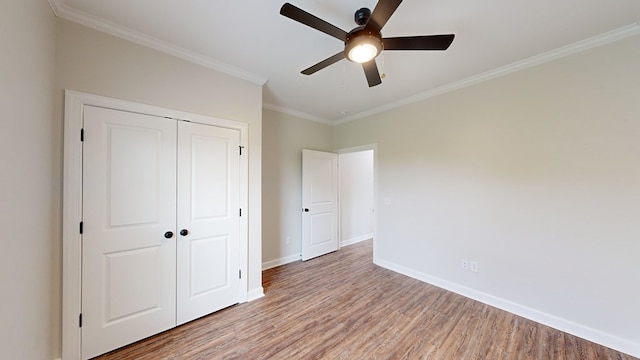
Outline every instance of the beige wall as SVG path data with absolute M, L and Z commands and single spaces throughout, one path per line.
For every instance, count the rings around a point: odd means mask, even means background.
M 58 120 L 53 117 L 55 19 L 47 2 L 40 0 L 5 1 L 0 12 L 0 106 L 3 118 L 0 122 L 0 225 L 3 230 L 2 247 L 0 258 L 0 356 L 4 359 L 52 359 L 58 355 L 58 301 L 54 298 L 58 291 L 59 279 L 53 276 L 60 264 L 56 255 L 60 238 L 59 227 L 60 182 L 51 181 L 57 171 L 54 164 L 59 163 L 59 154 L 53 139 Z
M 477 85 L 339 126 L 335 130 L 334 149 L 377 142 L 378 185 L 376 246 L 378 261 L 424 278 L 433 280 L 546 318 L 597 340 L 640 354 L 640 291 L 637 284 L 640 224 L 640 35 Z M 460 270 L 461 258 L 479 262 L 479 273 Z
M 249 164 L 249 270 L 248 278 L 251 297 L 262 293 L 261 270 L 261 213 L 262 93 L 261 85 L 250 83 L 130 42 L 59 18 L 57 27 L 56 50 L 56 118 L 57 148 L 56 169 L 61 169 L 63 102 L 64 90 L 67 89 L 211 116 L 249 123 L 249 144 L 248 148 Z M 58 267 L 54 278 L 59 285 L 61 273 Z M 60 300 L 60 289 L 56 287 L 56 301 Z M 62 246 L 58 240 L 55 245 L 57 250 Z M 59 253 L 56 261 L 61 261 Z
M 301 250 L 301 205 L 302 149 L 307 149 L 325 151 L 331 151 L 332 135 L 332 127 L 278 112 L 265 109 L 263 113 L 263 253 L 262 261 L 265 267 L 271 267 L 299 258 Z M 290 236 L 290 243 L 285 242 Z
M 603 341 L 619 339 L 640 354 L 638 271 L 640 195 L 639 141 L 640 39 L 636 37 L 468 88 L 334 128 L 266 110 L 261 114 L 261 87 L 60 19 L 54 37 L 55 19 L 47 3 L 38 0 L 12 1 L 0 14 L 0 107 L 5 117 L 0 126 L 0 153 L 2 158 L 0 220 L 7 234 L 0 268 L 2 293 L 0 345 L 3 357 L 14 359 L 52 359 L 60 354 L 62 112 L 64 88 L 250 123 L 250 237 L 250 289 L 261 287 L 260 264 L 300 253 L 300 149 L 330 150 L 377 143 L 378 186 L 376 255 L 379 261 L 527 307 L 602 333 Z M 479 274 L 459 270 L 460 258 L 479 261 Z M 264 218 L 264 251 L 262 255 L 261 222 Z M 260 193 L 264 189 L 264 215 Z M 291 246 L 283 243 L 291 235 Z M 262 155 L 265 168 L 262 182 Z

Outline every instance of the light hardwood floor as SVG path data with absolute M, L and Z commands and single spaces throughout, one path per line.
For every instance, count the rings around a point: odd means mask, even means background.
M 635 358 L 461 296 L 384 269 L 372 264 L 372 244 L 368 241 L 346 247 L 336 252 L 305 262 L 298 262 L 263 271 L 263 284 L 266 296 L 253 302 L 237 305 L 105 355 L 101 359 L 380 359 L 533 359 L 611 359 L 630 360 Z

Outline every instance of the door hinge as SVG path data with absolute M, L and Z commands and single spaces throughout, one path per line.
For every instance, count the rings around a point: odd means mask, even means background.
M 82 313 L 80 313 L 79 316 L 79 327 L 82 327 Z
M 242 152 L 244 148 L 244 146 L 239 146 L 239 154 L 242 155 Z
M 81 220 L 79 228 L 80 232 L 80 234 L 83 234 L 83 223 Z
M 239 271 L 239 279 L 242 279 L 241 272 L 241 268 Z
M 240 207 L 239 212 L 239 216 L 242 217 L 242 210 Z
M 80 139 L 82 143 L 84 140 L 84 130 L 85 129 L 81 128 L 81 132 L 80 136 L 81 134 Z

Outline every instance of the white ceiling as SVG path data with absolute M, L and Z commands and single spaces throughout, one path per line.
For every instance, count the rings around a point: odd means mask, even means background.
M 405 0 L 384 27 L 382 34 L 386 37 L 453 33 L 457 36 L 448 51 L 385 51 L 377 59 L 378 67 L 385 76 L 381 85 L 369 89 L 361 65 L 343 60 L 310 76 L 302 75 L 300 71 L 340 51 L 344 44 L 334 38 L 278 14 L 284 0 L 49 0 L 58 16 L 87 25 L 228 73 L 264 85 L 264 106 L 318 121 L 338 123 L 412 101 L 630 35 L 640 34 L 640 0 L 483 0 Z M 356 26 L 352 19 L 355 10 L 362 7 L 374 8 L 377 0 L 288 0 L 293 4 L 347 31 Z

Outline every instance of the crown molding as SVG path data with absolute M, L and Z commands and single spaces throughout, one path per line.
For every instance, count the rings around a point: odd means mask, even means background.
M 329 121 L 313 115 L 267 103 L 263 103 L 263 108 L 287 114 L 308 120 L 329 125 L 339 125 L 420 101 L 506 75 L 590 49 L 640 34 L 640 18 L 638 22 L 538 55 L 461 80 L 416 95 L 408 98 L 393 102 L 351 115 L 335 121 Z M 64 4 L 64 0 L 48 0 L 53 11 L 56 16 L 130 41 L 177 57 L 185 60 L 262 86 L 268 81 L 266 77 L 250 73 L 236 67 L 219 62 L 213 59 L 138 32 L 131 30 L 70 8 Z
M 323 119 L 316 116 L 305 113 L 276 105 L 267 103 L 263 103 L 263 109 L 266 109 L 298 117 L 303 119 L 320 123 L 327 125 L 334 125 L 334 122 Z
M 450 92 L 503 76 L 525 69 L 555 60 L 574 54 L 640 34 L 640 25 L 637 21 L 636 23 L 613 30 L 542 54 L 538 55 L 501 67 L 425 92 L 416 95 L 402 100 L 390 103 L 362 112 L 343 118 L 331 124 L 338 125 L 377 114 L 383 112 L 396 108 L 414 103 L 439 95 Z
M 219 62 L 213 59 L 155 38 L 98 18 L 71 8 L 64 4 L 64 0 L 48 0 L 53 11 L 56 16 L 94 29 L 133 42 L 177 57 L 188 61 L 262 86 L 269 80 L 265 77 L 247 72 L 239 68 Z

